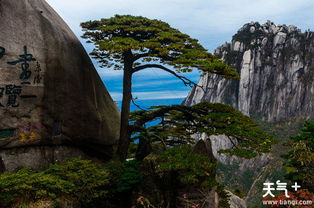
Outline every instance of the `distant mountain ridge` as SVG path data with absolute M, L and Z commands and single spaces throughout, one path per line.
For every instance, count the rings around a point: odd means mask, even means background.
M 200 79 L 198 85 L 203 86 L 206 90 L 205 92 L 198 87 L 193 89 L 183 103 L 186 105 L 191 105 L 203 101 L 218 102 L 232 105 L 244 113 L 251 116 L 268 121 L 277 121 L 292 117 L 314 118 L 314 35 L 314 33 L 310 31 L 303 32 L 295 26 L 277 25 L 270 21 L 262 25 L 257 22 L 252 22 L 244 25 L 233 37 L 231 43 L 226 43 L 215 50 L 215 54 L 237 70 L 241 76 L 241 80 L 226 80 L 217 75 L 209 74 L 204 74 Z

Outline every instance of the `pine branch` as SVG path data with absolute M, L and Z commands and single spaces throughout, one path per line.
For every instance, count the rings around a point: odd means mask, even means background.
M 193 87 L 195 86 L 200 87 L 205 93 L 205 89 L 201 86 L 189 79 L 185 77 L 178 74 L 172 70 L 167 68 L 167 67 L 157 64 L 146 64 L 144 65 L 143 65 L 136 67 L 133 69 L 133 73 L 149 68 L 158 68 L 163 70 L 173 75 L 179 79 L 183 82 L 185 86 Z

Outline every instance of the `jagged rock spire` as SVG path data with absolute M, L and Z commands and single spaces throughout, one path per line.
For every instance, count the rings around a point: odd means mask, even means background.
M 313 62 L 314 52 L 314 41 L 313 32 L 303 32 L 295 26 L 277 25 L 268 20 L 264 25 L 257 22 L 252 22 L 244 25 L 232 38 L 232 42 L 217 48 L 214 52 L 229 64 L 235 67 L 241 75 L 241 80 L 225 80 L 216 75 L 205 75 L 201 77 L 198 84 L 208 89 L 205 93 L 199 88 L 193 89 L 184 104 L 188 105 L 197 103 L 203 100 L 214 102 L 220 102 L 230 104 L 246 114 L 269 121 L 276 121 L 293 117 L 314 118 L 314 66 Z

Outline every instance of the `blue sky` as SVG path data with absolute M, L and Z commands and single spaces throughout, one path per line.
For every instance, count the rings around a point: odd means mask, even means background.
M 102 0 L 46 0 L 60 15 L 69 25 L 78 37 L 82 34 L 79 24 L 85 21 L 111 17 L 117 14 L 127 14 L 144 16 L 150 18 L 162 20 L 169 23 L 173 27 L 199 40 L 201 44 L 211 52 L 218 46 L 231 39 L 232 35 L 245 23 L 253 21 L 258 21 L 262 23 L 270 20 L 277 24 L 295 25 L 303 30 L 308 29 L 314 30 L 314 0 L 208 0 Z M 185 97 L 190 89 L 186 87 L 179 81 L 167 74 L 156 69 L 140 72 L 135 75 L 133 83 L 133 94 L 141 100 L 150 99 L 162 99 L 181 98 Z M 110 92 L 114 100 L 121 100 L 122 80 L 122 72 L 99 68 L 96 63 L 96 68 L 105 84 Z M 194 81 L 198 81 L 200 74 L 197 72 L 193 72 L 187 76 Z M 91 51 L 93 46 L 80 39 L 87 51 Z

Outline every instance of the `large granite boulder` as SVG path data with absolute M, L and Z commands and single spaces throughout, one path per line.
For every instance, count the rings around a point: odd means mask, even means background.
M 97 73 L 90 59 L 79 41 L 67 25 L 51 7 L 43 0 L 0 0 L 0 7 L 0 101 L 0 168 L 13 170 L 21 166 L 37 167 L 42 163 L 53 162 L 54 158 L 62 159 L 57 154 L 66 149 L 65 158 L 83 151 L 104 157 L 111 157 L 119 132 L 119 111 Z M 21 151 L 27 155 L 27 161 L 19 159 Z

